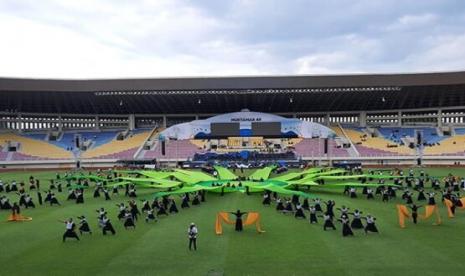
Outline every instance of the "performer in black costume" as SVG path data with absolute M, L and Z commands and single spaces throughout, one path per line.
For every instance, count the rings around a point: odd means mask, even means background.
M 69 220 L 65 221 L 60 221 L 65 224 L 66 230 L 64 234 L 63 235 L 63 242 L 65 242 L 66 238 L 74 238 L 78 240 L 78 241 L 80 240 L 78 236 L 75 231 L 75 225 L 72 219 L 71 217 Z
M 353 236 L 354 235 L 352 230 L 349 224 L 350 220 L 349 220 L 348 216 L 343 216 L 337 220 L 342 223 L 342 233 L 343 237 L 349 236 Z
M 418 213 L 418 209 L 422 207 L 423 206 L 418 206 L 414 204 L 410 205 L 412 206 L 409 206 L 412 212 L 412 214 L 411 214 L 414 224 L 417 224 Z
M 235 211 L 237 212 L 229 212 L 232 214 L 236 216 L 235 230 L 240 232 L 241 231 L 243 230 L 243 225 L 242 216 L 245 214 L 247 214 L 247 212 L 242 212 L 239 210 Z
M 102 222 L 103 228 L 102 226 L 103 235 L 106 235 L 108 231 L 112 233 L 112 235 L 115 235 L 116 233 L 115 228 L 114 230 L 112 223 L 111 225 L 110 219 L 103 215 Z
M 417 201 L 422 201 L 426 200 L 425 193 L 424 195 L 424 191 L 425 190 L 422 189 L 418 190 L 419 194 L 418 193 Z
M 150 210 L 146 210 L 147 215 L 145 219 L 146 223 L 148 223 L 150 221 L 157 221 L 157 220 L 154 214 L 154 210 L 152 209 L 148 209 Z
M 179 212 L 174 199 L 172 199 L 170 200 L 171 204 L 169 208 L 169 213 L 177 213 Z
M 350 213 L 354 216 L 353 217 L 351 224 L 351 228 L 354 229 L 363 229 L 364 227 L 361 220 L 361 216 L 362 212 L 357 209 L 355 209 L 353 213 Z
M 187 194 L 187 193 L 183 195 L 182 199 L 181 208 L 187 208 L 191 207 L 189 205 L 189 198 Z
M 132 212 L 126 211 L 124 218 L 124 224 L 123 224 L 126 230 L 129 228 L 127 227 L 133 227 L 134 230 L 136 226 L 135 225 L 133 217 L 131 213 Z
M 315 223 L 319 223 L 317 221 L 317 213 L 316 215 L 317 211 L 316 208 L 314 206 L 310 206 L 309 208 L 310 214 L 310 222 L 311 224 Z
M 321 212 L 323 211 L 321 207 L 321 200 L 318 198 L 314 199 L 315 204 L 314 205 L 314 206 L 317 212 Z
M 375 218 L 369 214 L 365 217 L 367 224 L 364 229 L 366 234 L 369 232 L 373 232 L 378 233 L 378 230 L 375 224 L 375 222 L 376 218 Z
M 321 216 L 324 220 L 323 230 L 326 231 L 327 228 L 332 228 L 333 230 L 337 230 L 336 229 L 332 220 L 332 218 L 334 217 L 327 213 L 326 213 L 322 216 Z
M 81 216 L 77 218 L 81 219 L 80 220 L 79 224 L 80 224 L 79 230 L 81 235 L 84 233 L 87 233 L 92 234 L 92 231 L 91 231 L 88 223 L 85 217 L 86 216 Z
M 265 191 L 265 195 L 264 193 L 263 198 L 262 204 L 265 205 L 270 205 L 271 203 L 271 199 L 270 195 L 268 191 Z
M 428 197 L 428 205 L 436 205 L 435 200 L 435 193 L 433 192 L 429 192 L 431 193 L 426 193 Z
M 276 210 L 278 211 L 282 211 L 284 210 L 284 206 L 282 202 L 282 199 L 281 198 L 277 198 L 276 201 L 277 205 L 276 206 Z
M 301 218 L 306 219 L 306 217 L 303 211 L 302 205 L 299 203 L 297 203 L 296 207 L 295 218 Z

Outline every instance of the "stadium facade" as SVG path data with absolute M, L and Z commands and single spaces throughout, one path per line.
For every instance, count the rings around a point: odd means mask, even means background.
M 295 140 L 278 145 L 278 141 L 270 141 L 276 148 L 296 149 L 298 159 L 322 162 L 353 160 L 376 164 L 382 161 L 389 164 L 417 163 L 456 164 L 465 158 L 465 72 L 444 73 L 310 76 L 138 79 L 92 80 L 72 80 L 0 79 L 0 127 L 2 134 L 0 142 L 0 164 L 6 166 L 48 164 L 72 165 L 77 161 L 96 166 L 112 164 L 116 159 L 148 159 L 184 161 L 198 152 L 194 149 L 186 149 L 193 145 L 199 150 L 206 151 L 220 147 L 227 151 L 233 143 L 247 144 L 249 150 L 252 144 L 247 137 L 237 141 L 219 141 L 190 141 L 188 146 L 179 141 L 166 142 L 168 154 L 161 154 L 158 132 L 170 126 L 246 109 L 253 111 L 278 115 L 331 127 L 339 137 L 331 141 L 320 141 L 323 137 L 316 137 L 318 142 Z M 48 157 L 36 149 L 44 143 L 68 152 Z M 170 155 L 170 142 L 178 154 Z M 254 137 L 255 145 L 263 145 L 258 140 Z M 117 145 L 105 145 L 118 140 Z

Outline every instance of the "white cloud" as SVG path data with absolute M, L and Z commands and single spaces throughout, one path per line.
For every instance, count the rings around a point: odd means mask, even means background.
M 437 10 L 435 5 L 402 10 L 398 2 L 384 1 L 382 5 L 385 16 L 373 16 L 372 6 L 363 1 L 346 9 L 337 1 L 330 1 L 323 7 L 327 10 L 345 10 L 344 19 L 340 18 L 341 13 L 323 14 L 307 17 L 295 16 L 294 11 L 302 11 L 310 7 L 305 1 L 285 6 L 283 2 L 238 0 L 220 7 L 205 2 L 199 7 L 195 1 L 183 0 L 137 0 L 131 1 L 109 0 L 88 0 L 72 1 L 50 0 L 39 1 L 29 0 L 5 0 L 0 3 L 0 76 L 54 78 L 99 78 L 189 76 L 290 74 L 321 74 L 375 72 L 393 72 L 465 69 L 465 60 L 462 48 L 465 31 L 465 15 L 458 13 Z M 221 14 L 209 6 L 221 8 Z

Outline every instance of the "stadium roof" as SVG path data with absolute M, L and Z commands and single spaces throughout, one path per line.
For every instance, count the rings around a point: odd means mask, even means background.
M 116 114 L 139 113 L 149 114 L 202 113 L 220 113 L 237 111 L 244 108 L 265 112 L 311 112 L 377 110 L 441 107 L 465 105 L 465 71 L 445 73 L 354 75 L 302 76 L 236 77 L 139 79 L 79 80 L 60 80 L 0 78 L 0 111 L 7 111 L 49 113 L 67 113 Z

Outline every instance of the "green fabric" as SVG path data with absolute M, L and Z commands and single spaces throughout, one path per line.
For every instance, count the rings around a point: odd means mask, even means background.
M 167 188 L 174 187 L 181 185 L 181 182 L 168 180 L 164 179 L 146 178 L 136 178 L 122 177 L 117 178 L 117 179 L 125 181 L 127 181 L 135 183 L 143 183 L 141 184 L 148 183 L 155 183 L 159 185 L 157 186 L 162 186 Z
M 326 175 L 322 175 L 324 176 L 319 176 L 314 179 L 331 180 L 338 180 L 353 179 L 366 178 L 366 176 L 364 175 L 346 175 L 340 176 Z
M 388 186 L 397 187 L 397 185 L 393 184 L 387 184 L 369 183 L 350 182 L 346 182 L 348 183 L 327 184 L 321 185 L 316 186 L 319 188 L 339 188 L 347 186 L 352 187 L 369 187 Z
M 250 179 L 257 180 L 266 180 L 268 179 L 271 172 L 275 167 L 276 166 L 270 166 L 260 169 L 257 170 L 249 176 Z
M 238 176 L 236 175 L 228 169 L 221 166 L 214 166 L 214 168 L 217 172 L 218 174 L 218 178 L 221 180 L 234 180 L 238 178 Z

